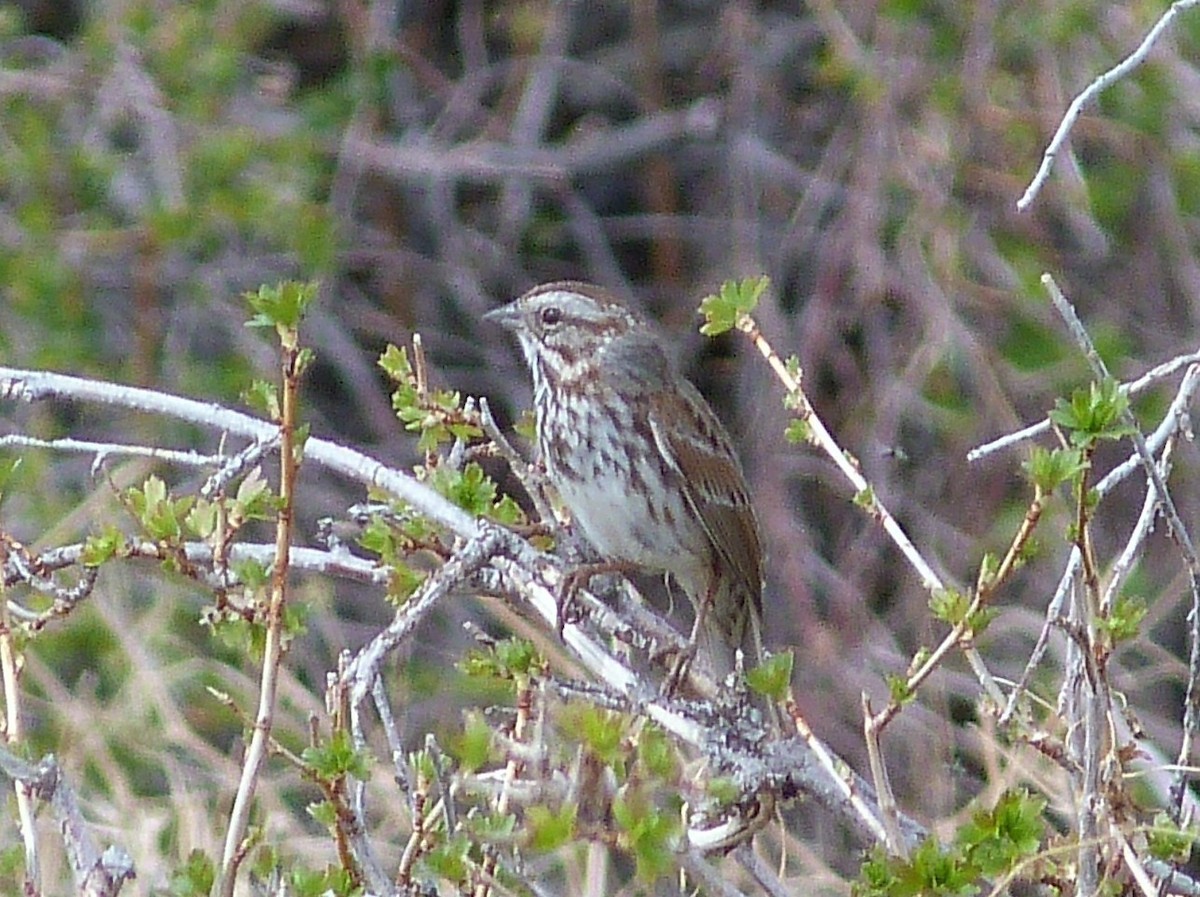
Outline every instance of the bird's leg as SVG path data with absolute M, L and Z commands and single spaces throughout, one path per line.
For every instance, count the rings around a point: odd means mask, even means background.
M 697 607 L 693 626 L 686 645 L 676 656 L 671 670 L 664 684 L 664 692 L 667 697 L 674 696 L 687 675 L 689 667 L 697 652 L 709 609 L 713 602 L 716 585 L 715 580 L 710 586 L 703 600 Z
M 631 572 L 633 568 L 629 565 L 618 561 L 603 561 L 581 564 L 566 572 L 561 583 L 557 599 L 556 630 L 561 640 L 565 624 L 578 622 L 579 617 L 573 606 L 578 592 L 589 584 L 594 577 L 607 574 Z

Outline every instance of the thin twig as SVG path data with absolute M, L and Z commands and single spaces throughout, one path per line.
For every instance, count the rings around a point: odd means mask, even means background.
M 1188 574 L 1192 605 L 1189 615 L 1189 675 L 1183 722 L 1184 729 L 1178 762 L 1182 766 L 1190 757 L 1192 743 L 1200 727 L 1200 710 L 1197 706 L 1197 692 L 1200 687 L 1200 562 L 1189 533 L 1130 409 L 1126 408 L 1122 415 L 1123 421 L 1132 427 L 1132 440 L 1142 467 L 1146 472 L 1161 505 L 1172 536 L 1182 554 Z M 1041 277 L 1055 307 L 1075 337 L 1098 378 L 1109 379 L 1107 368 L 1070 303 L 1049 274 Z M 1187 778 L 1179 774 L 1176 780 L 1173 811 L 1176 817 L 1182 812 Z
M 295 446 L 298 422 L 299 362 L 300 354 L 294 338 L 284 337 L 283 342 L 281 422 L 279 426 L 280 460 L 279 506 L 276 515 L 276 537 L 271 586 L 265 620 L 265 634 L 258 706 L 253 732 L 243 760 L 242 774 L 235 797 L 225 841 L 218 892 L 223 897 L 232 897 L 239 865 L 244 855 L 244 840 L 249 822 L 252 802 L 268 750 L 275 712 L 278 680 L 288 637 L 284 612 L 288 593 L 289 562 L 292 544 L 295 503 L 295 487 L 299 464 Z
M 898 817 L 898 807 L 890 781 L 879 740 L 880 732 L 885 720 L 873 712 L 869 697 L 864 691 L 862 695 L 863 729 L 864 739 L 867 747 L 869 764 L 878 799 L 879 813 L 886 834 L 885 843 L 889 854 L 902 858 L 907 857 L 908 853 L 900 831 Z
M 535 688 L 533 683 L 527 682 L 519 691 L 516 704 L 516 718 L 513 726 L 512 739 L 516 744 L 522 744 L 527 740 L 535 712 L 540 715 L 542 709 L 535 710 L 534 694 Z M 493 811 L 496 818 L 504 818 L 509 812 L 513 788 L 524 768 L 525 764 L 519 757 L 510 752 L 504 769 L 499 792 L 494 802 Z M 486 852 L 481 865 L 484 880 L 477 885 L 474 891 L 474 897 L 492 897 L 491 881 L 495 875 L 497 864 L 495 852 Z
M 357 779 L 350 783 L 350 808 L 357 822 L 350 832 L 350 846 L 356 862 L 364 877 L 369 891 L 379 895 L 392 895 L 396 890 L 376 854 L 368 837 L 366 799 L 366 782 Z M 344 673 L 350 662 L 349 650 L 343 650 L 339 656 L 338 672 L 328 674 L 327 695 L 336 693 L 338 706 L 345 708 L 352 739 L 356 750 L 363 751 L 368 747 L 362 724 L 362 707 L 350 704 Z M 411 790 L 405 770 L 404 754 L 398 740 L 390 740 L 395 728 L 386 725 L 390 718 L 389 710 L 386 716 L 380 715 L 385 720 L 385 729 L 389 734 L 389 744 L 396 773 L 396 781 L 411 794 Z M 381 695 L 386 706 L 386 696 L 382 696 L 382 686 L 377 682 L 373 690 L 378 707 Z
M 777 873 L 767 865 L 765 861 L 754 851 L 749 843 L 743 843 L 734 849 L 734 857 L 742 867 L 746 870 L 769 897 L 790 897 L 796 892 L 784 884 Z
M 1036 197 L 1049 175 L 1056 158 L 1085 105 L 1101 92 L 1128 74 L 1147 59 L 1150 51 L 1165 30 L 1179 13 L 1197 4 L 1200 0 L 1176 0 L 1157 21 L 1136 49 L 1118 64 L 1097 78 L 1075 97 L 1061 121 L 1052 140 L 1045 151 L 1041 164 L 1033 179 L 1017 203 L 1017 211 L 1025 211 Z
M 567 54 L 577 4 L 559 1 L 547 5 L 543 13 L 540 43 L 536 55 L 529 61 L 525 87 L 508 129 L 511 146 L 523 151 L 529 151 L 541 145 L 559 94 L 559 86 L 562 76 L 562 60 Z M 521 177 L 511 177 L 505 181 L 497 206 L 499 223 L 497 231 L 502 234 L 520 234 L 525 221 L 529 221 L 532 198 L 531 186 Z
M 1134 428 L 1131 437 L 1142 466 L 1146 472 L 1162 505 L 1173 535 L 1179 545 L 1192 580 L 1193 597 L 1200 598 L 1200 562 L 1187 529 L 1165 484 L 1132 411 L 1126 406 L 1122 416 L 1124 422 Z M 1105 380 L 1111 378 L 1107 368 L 1070 303 L 1049 274 L 1044 274 L 1042 280 L 1051 297 L 1053 304 L 1072 332 L 1098 378 Z M 1195 608 L 1200 609 L 1199 599 Z
M 870 834 L 876 843 L 886 844 L 888 839 L 887 829 L 877 813 L 870 807 L 861 790 L 852 779 L 848 768 L 816 736 L 793 702 L 789 701 L 787 707 L 789 715 L 796 727 L 797 731 L 832 783 L 841 799 L 849 804 L 853 815 Z
M 1130 870 L 1143 897 L 1157 897 L 1159 890 L 1151 880 L 1149 872 L 1119 827 L 1113 826 L 1113 836 L 1120 846 L 1123 859 Z
M 29 795 L 50 804 L 76 884 L 76 893 L 85 897 L 117 897 L 124 883 L 135 876 L 133 861 L 123 848 L 111 846 L 101 851 L 95 843 L 73 791 L 54 757 L 47 755 L 35 766 L 0 747 L 0 772 L 24 787 Z
M 701 851 L 694 848 L 689 848 L 679 852 L 678 859 L 681 867 L 693 881 L 701 885 L 702 893 L 715 895 L 715 897 L 744 897 L 743 893 L 736 888 L 705 859 Z
M 109 456 L 122 456 L 145 457 L 192 467 L 212 467 L 221 463 L 222 459 L 219 455 L 203 455 L 194 451 L 173 450 L 149 446 L 97 442 L 67 438 L 48 440 L 18 434 L 0 435 L 0 449 L 15 447 L 43 448 L 55 451 L 95 454 L 99 462 Z
M 1200 351 L 1179 356 L 1154 367 L 1140 377 L 1121 386 L 1121 391 L 1132 397 L 1172 375 L 1181 369 L 1200 362 Z M 1019 430 L 979 446 L 969 451 L 966 457 L 968 462 L 974 462 L 1016 444 L 1048 432 L 1051 428 L 1049 417 Z
M 867 510 L 883 527 L 894 543 L 921 578 L 922 586 L 932 594 L 945 589 L 943 583 L 872 489 L 860 470 L 858 463 L 841 448 L 820 419 L 804 391 L 801 383 L 770 345 L 752 318 L 744 316 L 738 321 L 738 328 L 748 335 L 787 390 L 812 434 L 812 441 L 831 458 L 856 491 L 856 496 L 864 498 Z M 952 629 L 937 652 L 932 655 L 912 679 L 918 684 L 931 673 L 951 647 L 958 644 L 965 654 L 984 691 L 999 705 L 1004 698 L 982 658 L 968 639 L 969 627 L 964 621 Z M 893 702 L 882 710 L 875 724 L 881 729 L 897 711 L 897 705 Z M 987 598 L 977 593 L 973 609 L 977 610 Z M 1029 532 L 1023 529 L 1014 545 L 1028 538 Z
M 1154 491 L 1147 489 L 1141 510 L 1124 548 L 1111 567 L 1108 577 L 1108 581 L 1099 602 L 1099 609 L 1102 616 L 1107 616 L 1113 608 L 1116 598 L 1136 563 L 1141 557 L 1158 514 L 1158 502 Z M 1171 457 L 1174 441 L 1170 440 L 1164 447 L 1159 462 L 1160 472 L 1165 480 L 1169 475 L 1171 468 Z
M 280 441 L 277 434 L 269 440 L 257 439 L 231 457 L 227 456 L 220 459 L 220 465 L 199 490 L 200 495 L 206 498 L 222 493 L 229 483 L 241 475 L 243 471 L 257 464 L 265 454 L 278 448 Z
M 1067 590 L 1082 560 L 1077 548 L 1073 548 L 1053 597 L 1047 607 L 1045 621 L 1018 683 L 1011 692 L 999 720 L 1001 725 L 1008 722 L 1015 711 L 1021 695 L 1025 693 L 1034 672 L 1040 665 L 1049 643 L 1049 637 L 1055 621 L 1061 618 Z M 1185 374 L 1167 411 L 1159 425 L 1147 440 L 1147 447 L 1152 454 L 1159 452 L 1180 430 L 1190 405 L 1200 384 L 1200 367 L 1193 365 Z M 1135 451 L 1123 462 L 1115 467 L 1094 486 L 1097 504 L 1141 466 L 1140 458 Z
M 0 600 L 0 673 L 2 677 L 5 714 L 4 719 L 4 743 L 9 746 L 20 747 L 23 737 L 23 705 L 19 679 L 19 651 L 9 612 L 7 600 Z M 18 810 L 25 862 L 24 879 L 26 892 L 41 894 L 41 866 L 39 858 L 37 835 L 29 787 L 26 782 L 14 778 L 13 787 Z M 0 557 L 5 565 L 14 555 L 6 539 L 0 541 Z M 0 599 L 6 598 L 4 586 L 0 583 Z
M 786 389 L 800 403 L 799 412 L 811 429 L 815 443 L 831 458 L 859 496 L 871 495 L 868 512 L 878 520 L 902 554 L 918 574 L 924 589 L 931 591 L 944 588 L 942 581 L 919 552 L 895 519 L 871 489 L 870 485 L 862 474 L 857 463 L 839 446 L 821 420 L 805 394 L 798 379 L 792 375 L 783 361 L 770 345 L 751 317 L 743 316 L 737 327 L 748 335 Z
M 538 519 L 545 522 L 553 521 L 555 517 L 545 493 L 546 479 L 534 466 L 529 464 L 510 442 L 496 422 L 486 398 L 480 397 L 478 401 L 481 426 L 485 436 L 489 439 L 524 485 L 538 515 Z
M 31 401 L 64 397 L 79 401 L 126 408 L 163 417 L 187 421 L 220 432 L 232 433 L 247 438 L 268 441 L 276 437 L 278 429 L 275 424 L 213 404 L 147 389 L 53 373 L 0 367 L 0 400 L 7 398 Z M 310 437 L 304 443 L 304 459 L 369 486 L 376 486 L 407 502 L 429 519 L 466 538 L 476 534 L 476 523 L 470 515 L 413 477 L 385 466 L 369 456 L 320 438 Z

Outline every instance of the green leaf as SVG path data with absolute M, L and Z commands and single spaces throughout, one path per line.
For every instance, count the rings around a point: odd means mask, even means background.
M 252 858 L 249 868 L 252 873 L 264 879 L 279 871 L 281 864 L 279 853 L 271 844 L 259 844 L 252 854 Z
M 1014 790 L 1004 794 L 991 811 L 980 810 L 974 813 L 971 819 L 959 829 L 956 842 L 966 858 L 985 876 L 1000 876 L 1038 851 L 1044 831 L 1043 814 L 1047 805 L 1046 799 L 1021 790 Z
M 257 559 L 248 557 L 231 562 L 231 568 L 241 584 L 250 592 L 262 588 L 270 582 L 270 569 Z
M 670 872 L 676 865 L 674 851 L 678 838 L 680 823 L 677 813 L 647 806 L 641 801 L 623 795 L 613 802 L 613 817 L 620 831 L 620 842 L 634 855 L 638 879 L 644 882 L 653 882 Z
M 1102 617 L 1097 621 L 1100 629 L 1108 633 L 1111 640 L 1114 644 L 1136 637 L 1140 631 L 1140 627 L 1148 612 L 1145 600 L 1139 596 L 1129 595 L 1122 595 L 1117 597 L 1107 616 Z
M 980 563 L 980 570 L 978 576 L 978 580 L 981 585 L 985 587 L 992 585 L 999 570 L 1000 560 L 998 556 L 994 553 L 989 551 L 984 553 Z
M 1061 484 L 1077 480 L 1088 467 L 1088 463 L 1081 448 L 1057 448 L 1049 450 L 1036 446 L 1031 450 L 1030 457 L 1021 465 L 1031 480 L 1043 493 L 1051 493 Z
M 275 496 L 264 478 L 260 467 L 256 467 L 240 482 L 234 498 L 233 509 L 240 521 L 249 520 L 265 520 L 271 517 L 276 508 Z
M 472 713 L 468 718 L 463 731 L 451 744 L 450 749 L 462 772 L 468 774 L 481 769 L 493 759 L 492 740 L 492 731 L 480 715 Z
M 335 867 L 328 866 L 322 870 L 310 870 L 299 868 L 291 869 L 289 877 L 290 887 L 285 891 L 295 897 L 349 897 L 362 891 L 354 885 L 353 878 L 347 870 Z
M 252 327 L 274 327 L 281 334 L 286 331 L 294 332 L 298 327 L 308 306 L 318 293 L 319 285 L 313 282 L 286 281 L 272 286 L 261 286 L 257 292 L 246 293 L 245 298 L 254 314 L 245 326 Z
M 542 660 L 533 643 L 527 639 L 515 638 L 508 638 L 497 642 L 495 646 L 495 654 L 501 666 L 511 674 L 521 676 L 529 675 L 538 671 L 542 664 Z
M 475 839 L 485 841 L 510 841 L 516 829 L 517 821 L 516 816 L 511 813 L 496 813 L 481 813 L 469 816 L 464 821 L 464 827 Z
M 212 859 L 201 850 L 195 849 L 189 855 L 183 867 L 175 871 L 170 877 L 168 888 L 171 897 L 208 897 L 215 882 L 216 866 Z
M 785 438 L 789 442 L 793 444 L 798 444 L 812 441 L 812 429 L 810 425 L 806 420 L 799 418 L 794 418 L 787 425 L 784 432 Z
M 307 622 L 309 614 L 309 605 L 300 602 L 292 601 L 284 605 L 282 625 L 281 629 L 286 643 L 307 633 Z
M 565 730 L 589 748 L 603 764 L 612 764 L 624 759 L 626 740 L 629 730 L 629 719 L 621 714 L 591 706 L 572 705 L 565 708 L 562 718 L 562 724 Z
M 349 731 L 340 728 L 333 732 L 329 739 L 322 744 L 305 748 L 300 756 L 313 770 L 317 775 L 326 780 L 333 781 L 348 775 L 364 781 L 369 777 L 369 766 L 367 755 L 355 749 Z
M 1147 830 L 1147 845 L 1152 856 L 1165 862 L 1182 863 L 1189 859 L 1192 847 L 1198 838 L 1195 826 L 1182 828 L 1165 812 L 1159 812 L 1154 819 L 1152 827 Z
M 335 805 L 330 801 L 320 801 L 311 803 L 305 808 L 308 815 L 325 828 L 329 829 L 333 829 L 337 822 L 337 811 Z
M 649 777 L 670 781 L 674 781 L 678 773 L 678 755 L 670 740 L 662 729 L 651 723 L 646 723 L 636 735 L 636 761 Z
M 494 482 L 486 476 L 481 466 L 475 462 L 469 462 L 460 472 L 443 465 L 435 469 L 430 479 L 430 485 L 443 496 L 468 512 L 476 516 L 486 516 L 492 511 L 498 490 Z
M 573 803 L 566 803 L 556 812 L 547 807 L 540 805 L 531 806 L 526 814 L 526 825 L 528 833 L 528 846 L 532 851 L 549 852 L 568 843 L 574 833 L 577 813 L 577 805 Z
M 707 336 L 715 336 L 734 328 L 742 317 L 753 311 L 771 281 L 765 275 L 755 278 L 748 278 L 737 281 L 725 281 L 716 295 L 711 295 L 702 300 L 699 309 L 706 319 L 699 332 Z
M 907 677 L 889 673 L 885 678 L 888 686 L 890 702 L 901 707 L 912 702 L 917 694 L 909 687 Z
M 315 352 L 311 348 L 303 347 L 298 350 L 295 357 L 293 371 L 294 377 L 300 377 L 315 363 L 317 356 Z
M 785 651 L 770 656 L 761 664 L 747 671 L 746 680 L 751 689 L 773 701 L 780 701 L 786 698 L 791 683 L 794 658 L 792 651 Z
M 465 836 L 460 834 L 449 839 L 444 843 L 427 852 L 422 858 L 420 865 L 431 874 L 448 880 L 455 883 L 465 883 L 468 876 L 469 865 L 467 861 L 471 844 Z
M 397 562 L 392 565 L 392 571 L 388 583 L 386 598 L 389 603 L 397 607 L 403 605 L 421 586 L 426 580 L 428 576 L 427 572 L 417 570 L 403 563 Z
M 859 879 L 852 887 L 851 893 L 856 897 L 890 897 L 897 893 L 899 887 L 898 862 L 888 855 L 882 847 L 876 847 L 870 851 L 859 872 Z
M 1110 378 L 1100 383 L 1091 382 L 1086 389 L 1080 388 L 1072 393 L 1070 400 L 1058 399 L 1054 408 L 1050 413 L 1050 420 L 1068 432 L 1072 445 L 1087 448 L 1102 439 L 1113 440 L 1122 438 L 1135 432 L 1131 426 L 1123 422 L 1123 416 L 1128 407 L 1128 398 L 1117 382 Z
M 386 563 L 390 563 L 397 555 L 396 534 L 391 524 L 380 516 L 372 516 L 363 528 L 357 539 L 358 544 L 364 549 L 380 556 L 380 559 Z
M 874 512 L 876 508 L 876 499 L 872 486 L 867 486 L 856 493 L 853 499 L 853 504 L 858 507 L 869 512 Z
M 183 531 L 183 522 L 195 501 L 193 496 L 185 496 L 175 501 L 170 498 L 166 485 L 159 477 L 151 475 L 140 488 L 134 486 L 125 492 L 127 502 L 148 536 L 156 541 L 175 542 L 180 541 Z
M 124 535 L 113 524 L 108 524 L 97 534 L 90 536 L 85 540 L 81 555 L 81 561 L 85 567 L 96 567 L 115 556 L 118 551 L 125 543 Z
M 542 661 L 532 643 L 527 640 L 515 638 L 509 638 L 484 647 L 471 650 L 458 665 L 464 674 L 472 677 L 491 678 L 503 681 L 512 681 L 520 677 L 526 676 L 540 669 Z
M 513 497 L 505 495 L 496 501 L 490 510 L 488 516 L 495 521 L 509 527 L 520 525 L 527 522 L 526 514 Z
M 402 384 L 408 384 L 415 376 L 405 348 L 398 348 L 392 344 L 388 344 L 386 350 L 378 360 L 378 364 L 392 380 Z
M 999 608 L 983 606 L 979 608 L 975 611 L 967 616 L 966 623 L 967 627 L 971 634 L 977 636 L 981 634 L 999 614 Z
M 187 530 L 202 539 L 208 539 L 215 533 L 218 519 L 219 508 L 217 503 L 199 498 L 183 520 Z
M 978 876 L 978 870 L 952 851 L 945 850 L 932 838 L 928 838 L 914 851 L 907 869 L 900 876 L 899 895 L 926 895 L 973 895 L 979 890 L 975 883 Z
M 408 762 L 417 780 L 417 788 L 424 789 L 437 778 L 437 763 L 433 754 L 429 749 L 409 753 Z
M 281 409 L 278 390 L 274 383 L 263 380 L 254 380 L 241 394 L 242 401 L 251 408 L 272 421 L 278 421 L 281 416 Z
M 952 626 L 957 625 L 965 620 L 971 603 L 971 598 L 963 592 L 953 589 L 938 589 L 933 591 L 928 603 L 930 610 L 936 618 Z

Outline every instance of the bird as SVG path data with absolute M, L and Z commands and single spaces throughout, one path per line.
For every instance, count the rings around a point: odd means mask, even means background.
M 508 304 L 484 314 L 483 319 L 515 334 L 532 377 L 537 451 L 548 479 L 583 536 L 605 559 L 642 572 L 668 574 L 694 607 L 693 652 L 718 680 L 735 668 L 736 650 L 750 648 L 760 662 L 764 563 L 761 535 L 745 474 L 728 431 L 695 386 L 680 373 L 656 330 L 602 287 L 579 281 L 556 281 L 535 287 Z

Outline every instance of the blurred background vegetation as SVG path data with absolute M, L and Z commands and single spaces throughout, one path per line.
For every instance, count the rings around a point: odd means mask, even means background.
M 228 403 L 275 364 L 270 346 L 246 328 L 241 292 L 285 277 L 318 278 L 323 290 L 305 333 L 319 358 L 305 388 L 313 433 L 354 445 L 397 467 L 418 462 L 415 440 L 395 420 L 376 356 L 420 331 L 440 384 L 488 397 L 509 422 L 530 402 L 526 373 L 509 339 L 479 321 L 484 311 L 541 281 L 569 277 L 602 282 L 661 324 L 683 367 L 715 402 L 742 448 L 769 546 L 769 644 L 798 647 L 796 692 L 814 730 L 863 770 L 859 693 L 885 698 L 884 674 L 902 672 L 915 649 L 941 635 L 921 588 L 824 459 L 784 442 L 781 392 L 760 360 L 734 337 L 707 342 L 696 331 L 695 305 L 727 278 L 769 274 L 775 292 L 756 317 L 777 349 L 799 356 L 814 404 L 913 538 L 953 581 L 970 582 L 984 551 L 1004 548 L 1030 499 L 1017 450 L 968 466 L 969 448 L 1036 419 L 1089 376 L 1037 282 L 1049 270 L 1072 298 L 1117 376 L 1127 378 L 1194 347 L 1200 304 L 1200 71 L 1200 14 L 1184 14 L 1147 64 L 1106 92 L 1076 127 L 1070 148 L 1030 212 L 1014 208 L 1070 98 L 1137 45 L 1166 2 L 869 0 L 855 3 L 557 0 L 519 2 L 24 0 L 0 5 L 0 352 L 6 364 L 96 376 Z M 240 723 L 202 689 L 249 687 L 244 658 L 223 652 L 196 623 L 203 594 L 136 569 L 107 570 L 89 607 L 40 638 L 26 672 L 36 749 L 56 751 L 79 778 L 91 813 L 134 853 L 150 888 L 195 845 L 214 850 L 213 815 L 228 797 Z M 903 806 L 929 821 L 954 812 L 978 792 L 988 763 L 966 668 L 955 660 L 890 731 L 885 747 Z M 1141 634 L 1114 659 L 1113 678 L 1168 754 L 1178 745 L 1188 590 L 1162 534 L 1134 578 L 1151 611 Z M 1 512 L 4 529 L 38 546 L 71 541 L 116 509 L 83 460 L 29 452 Z M 297 740 L 340 648 L 357 645 L 391 610 L 338 584 L 306 583 L 310 628 L 289 663 Z M 986 646 L 998 671 L 1016 676 L 1033 642 L 1064 552 L 1065 502 L 1042 524 L 1042 553 L 1008 592 Z M 184 429 L 62 404 L 7 410 L 4 431 L 215 447 Z M 441 702 L 459 630 L 446 619 L 409 668 L 412 718 L 453 729 Z M 302 538 L 360 496 L 341 484 L 309 475 L 301 498 Z M 858 845 L 815 815 L 807 836 L 831 871 L 852 874 Z M 287 777 L 263 799 L 320 853 L 329 843 L 298 814 L 305 788 Z M 1176 500 L 1191 521 L 1200 509 L 1194 450 L 1176 456 Z M 1137 508 L 1101 521 L 1101 547 L 1118 546 Z M 1136 409 L 1152 422 L 1170 397 L 1165 387 L 1141 398 Z M 111 475 L 136 483 L 150 468 L 123 462 Z

